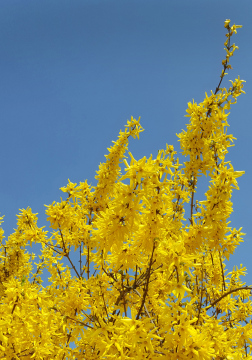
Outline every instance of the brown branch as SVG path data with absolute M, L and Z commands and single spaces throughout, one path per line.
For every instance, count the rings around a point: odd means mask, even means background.
M 218 85 L 217 86 L 215 90 L 214 95 L 216 95 L 220 89 L 220 86 L 223 80 L 225 71 L 228 69 L 228 62 L 226 57 L 226 60 L 223 66 L 224 66 L 223 71 L 223 77 L 222 75 Z M 209 107 L 207 114 L 207 117 L 209 117 L 211 113 L 211 105 L 213 104 L 210 104 Z M 231 36 L 229 35 L 228 45 L 227 44 L 227 48 L 229 51 L 231 47 L 230 44 L 230 40 Z M 230 34 L 230 28 L 228 28 L 228 30 L 229 34 Z
M 152 252 L 148 269 L 144 292 L 143 295 L 142 302 L 137 315 L 136 318 L 137 321 L 139 318 L 145 303 L 145 301 L 148 291 L 148 286 L 150 279 L 151 265 L 152 267 L 153 261 L 152 263 L 155 247 L 155 239 L 153 242 L 153 247 Z
M 81 277 L 74 265 L 69 256 L 69 250 L 68 252 L 65 246 L 63 235 L 61 231 L 61 229 L 59 229 L 63 245 L 64 255 L 67 258 L 76 274 L 79 279 L 81 278 Z
M 221 297 L 216 300 L 206 308 L 207 310 L 214 306 L 225 297 L 234 292 L 242 290 L 252 290 L 252 287 L 246 286 L 245 287 L 237 288 L 229 291 L 221 296 Z
M 88 242 L 87 248 L 88 252 L 87 257 L 87 277 L 89 280 L 90 274 L 90 246 Z M 92 207 L 90 211 L 89 221 L 89 225 L 91 225 L 92 221 L 91 219 L 92 213 L 92 209 L 93 211 Z M 90 237 L 89 238 L 90 240 Z
M 66 314 L 66 318 L 67 318 L 82 325 L 92 329 L 95 329 L 93 327 L 83 322 L 72 318 L 67 315 Z
M 16 299 L 12 309 L 11 314 L 13 314 L 16 307 L 18 303 L 19 297 L 18 295 L 17 298 L 18 299 Z
M 122 287 L 123 301 L 125 315 L 127 318 L 127 312 L 126 305 L 125 294 L 124 287 L 125 289 L 123 282 L 123 274 L 121 274 L 121 281 Z
M 216 88 L 214 95 L 216 95 L 220 88 L 220 86 L 224 77 L 224 75 L 223 75 L 220 80 L 218 86 Z M 223 74 L 224 74 L 228 67 L 228 65 L 227 58 L 224 65 Z M 230 44 L 230 40 L 231 36 L 229 36 L 228 45 L 227 44 L 227 48 L 229 51 L 231 47 Z M 228 31 L 230 35 L 230 27 L 228 30 Z
M 224 272 L 223 265 L 220 253 L 220 250 L 219 252 L 219 256 L 221 267 L 222 273 L 223 287 L 224 291 L 226 291 L 226 287 L 225 282 Z
M 109 316 L 107 311 L 107 307 L 105 301 L 104 294 L 101 287 L 101 284 L 99 283 L 100 286 L 102 299 L 103 299 L 104 307 L 108 320 L 109 320 Z M 104 321 L 106 324 L 105 318 Z
M 36 280 L 37 275 L 39 275 L 40 270 L 41 272 L 42 265 L 39 265 L 40 264 L 38 264 L 36 273 L 32 276 L 34 278 L 32 282 L 32 284 L 34 284 Z M 42 264 L 43 264 L 44 261 L 44 257 L 41 261 Z
M 82 278 L 82 255 L 80 254 L 82 254 L 81 250 L 81 246 L 82 242 L 81 241 L 79 248 L 80 258 L 79 263 L 80 261 L 80 272 Z
M 136 265 L 135 277 L 134 284 L 136 284 L 137 280 L 137 279 L 138 265 Z
M 45 245 L 60 255 L 63 255 L 60 251 L 55 249 L 55 246 L 53 246 L 45 242 L 44 243 Z M 43 242 L 42 240 L 41 242 Z
M 189 220 L 192 226 L 193 224 L 193 212 L 194 202 L 194 198 L 195 182 L 196 180 L 193 174 L 193 180 L 191 180 L 192 182 L 192 189 L 191 202 L 191 206 L 190 204 L 191 210 L 191 216 Z

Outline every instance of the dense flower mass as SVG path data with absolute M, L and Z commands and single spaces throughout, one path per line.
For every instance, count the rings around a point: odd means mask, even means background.
M 247 286 L 242 279 L 247 269 L 241 265 L 228 272 L 225 263 L 242 240 L 242 229 L 232 228 L 229 219 L 232 209 L 231 197 L 233 189 L 239 189 L 237 179 L 244 172 L 234 170 L 232 165 L 226 158 L 229 146 L 233 146 L 234 137 L 227 132 L 229 110 L 243 91 L 243 81 L 239 77 L 233 81 L 228 89 L 221 87 L 226 71 L 232 68 L 229 62 L 238 46 L 230 45 L 230 39 L 240 26 L 230 26 L 230 20 L 226 20 L 227 39 L 225 43 L 226 57 L 222 62 L 223 68 L 218 86 L 200 103 L 188 103 L 187 116 L 189 120 L 185 130 L 178 134 L 181 149 L 186 161 L 181 165 L 173 146 L 168 145 L 154 157 L 136 159 L 128 150 L 129 137 L 138 138 L 143 129 L 139 121 L 132 117 L 111 147 L 104 163 L 100 164 L 96 177 L 97 186 L 90 186 L 87 181 L 78 184 L 70 182 L 60 190 L 65 193 L 65 198 L 46 207 L 46 213 L 52 229 L 51 235 L 37 225 L 37 216 L 29 208 L 19 213 L 16 231 L 5 240 L 1 228 L 0 235 L 0 359 L 89 359 L 140 359 L 157 360 L 161 358 L 175 360 L 195 359 L 200 360 L 229 360 L 252 359 L 251 345 L 252 333 L 252 306 L 250 298 L 252 287 Z M 198 182 L 203 174 L 210 182 L 203 199 L 196 199 Z M 35 243 L 41 244 L 41 253 L 37 258 L 26 249 Z M 185 218 L 185 207 L 189 209 L 189 222 Z M 42 275 L 48 277 L 48 283 L 43 286 Z

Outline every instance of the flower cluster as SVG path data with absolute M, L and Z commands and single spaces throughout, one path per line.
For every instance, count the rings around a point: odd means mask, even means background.
M 66 198 L 47 206 L 46 211 L 52 230 L 50 235 L 42 228 L 37 227 L 37 216 L 30 209 L 22 210 L 18 216 L 17 228 L 5 242 L 2 228 L 0 234 L 0 359 L 92 359 L 142 359 L 157 360 L 163 358 L 174 360 L 196 359 L 209 360 L 229 360 L 252 359 L 251 349 L 252 327 L 251 321 L 252 305 L 250 298 L 251 287 L 247 286 L 242 279 L 247 271 L 242 265 L 228 272 L 225 263 L 242 240 L 242 229 L 237 230 L 231 227 L 229 220 L 232 209 L 231 197 L 233 189 L 239 189 L 237 179 L 244 172 L 234 170 L 232 164 L 226 160 L 226 155 L 235 138 L 227 132 L 229 110 L 243 91 L 243 81 L 239 77 L 233 81 L 228 89 L 220 87 L 227 70 L 231 69 L 229 61 L 238 46 L 230 45 L 230 39 L 240 26 L 230 26 L 230 20 L 226 20 L 227 38 L 225 42 L 226 56 L 220 81 L 215 90 L 200 103 L 189 103 L 187 111 L 188 125 L 178 136 L 182 153 L 188 160 L 181 165 L 173 146 L 168 145 L 154 157 L 136 159 L 129 151 L 126 157 L 129 137 L 138 138 L 143 129 L 139 121 L 132 117 L 111 147 L 104 163 L 100 164 L 96 177 L 96 186 L 89 185 L 87 181 L 77 184 L 70 181 L 61 189 Z M 196 200 L 197 186 L 203 174 L 210 182 L 204 198 Z M 27 251 L 27 246 L 41 243 L 41 254 L 38 259 Z M 189 208 L 190 216 L 189 223 L 185 218 L 185 208 Z M 43 287 L 42 275 L 49 278 Z

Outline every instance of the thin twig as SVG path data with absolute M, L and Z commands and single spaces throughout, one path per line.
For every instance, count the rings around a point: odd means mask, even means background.
M 229 291 L 221 296 L 221 297 L 216 300 L 206 308 L 207 310 L 214 306 L 225 297 L 234 292 L 242 290 L 252 290 L 252 287 L 246 286 L 245 287 L 237 288 Z

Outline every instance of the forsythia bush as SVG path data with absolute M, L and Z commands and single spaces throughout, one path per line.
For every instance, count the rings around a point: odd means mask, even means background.
M 71 182 L 61 189 L 66 194 L 65 199 L 47 206 L 46 210 L 52 231 L 50 235 L 42 228 L 38 228 L 36 215 L 30 209 L 22 210 L 18 216 L 17 229 L 5 240 L 1 229 L 0 276 L 0 359 L 146 359 L 150 360 L 167 359 L 231 360 L 252 359 L 251 351 L 252 327 L 251 319 L 252 307 L 250 296 L 252 287 L 247 286 L 242 279 L 246 270 L 244 266 L 236 267 L 228 273 L 225 263 L 242 240 L 243 232 L 231 227 L 228 220 L 232 210 L 231 196 L 233 189 L 238 189 L 237 179 L 243 172 L 234 170 L 230 162 L 225 159 L 234 137 L 227 133 L 229 110 L 243 91 L 243 80 L 235 79 L 229 88 L 222 88 L 221 84 L 227 70 L 232 68 L 228 61 L 238 47 L 230 44 L 231 37 L 240 26 L 230 26 L 230 20 L 226 20 L 227 37 L 225 42 L 226 58 L 222 61 L 223 68 L 217 88 L 200 103 L 188 103 L 187 115 L 190 122 L 178 136 L 182 152 L 188 161 L 180 164 L 173 147 L 168 145 L 158 152 L 157 156 L 136 160 L 130 152 L 128 162 L 125 155 L 130 135 L 138 138 L 143 129 L 139 121 L 131 118 L 106 156 L 106 162 L 98 166 L 96 187 L 83 182 L 78 185 Z M 202 201 L 196 200 L 198 182 L 203 174 L 209 179 L 209 186 Z M 41 254 L 38 258 L 27 251 L 27 246 L 35 243 L 42 244 Z M 48 276 L 48 284 L 42 286 L 41 275 Z M 185 219 L 185 206 L 190 211 L 189 220 Z

